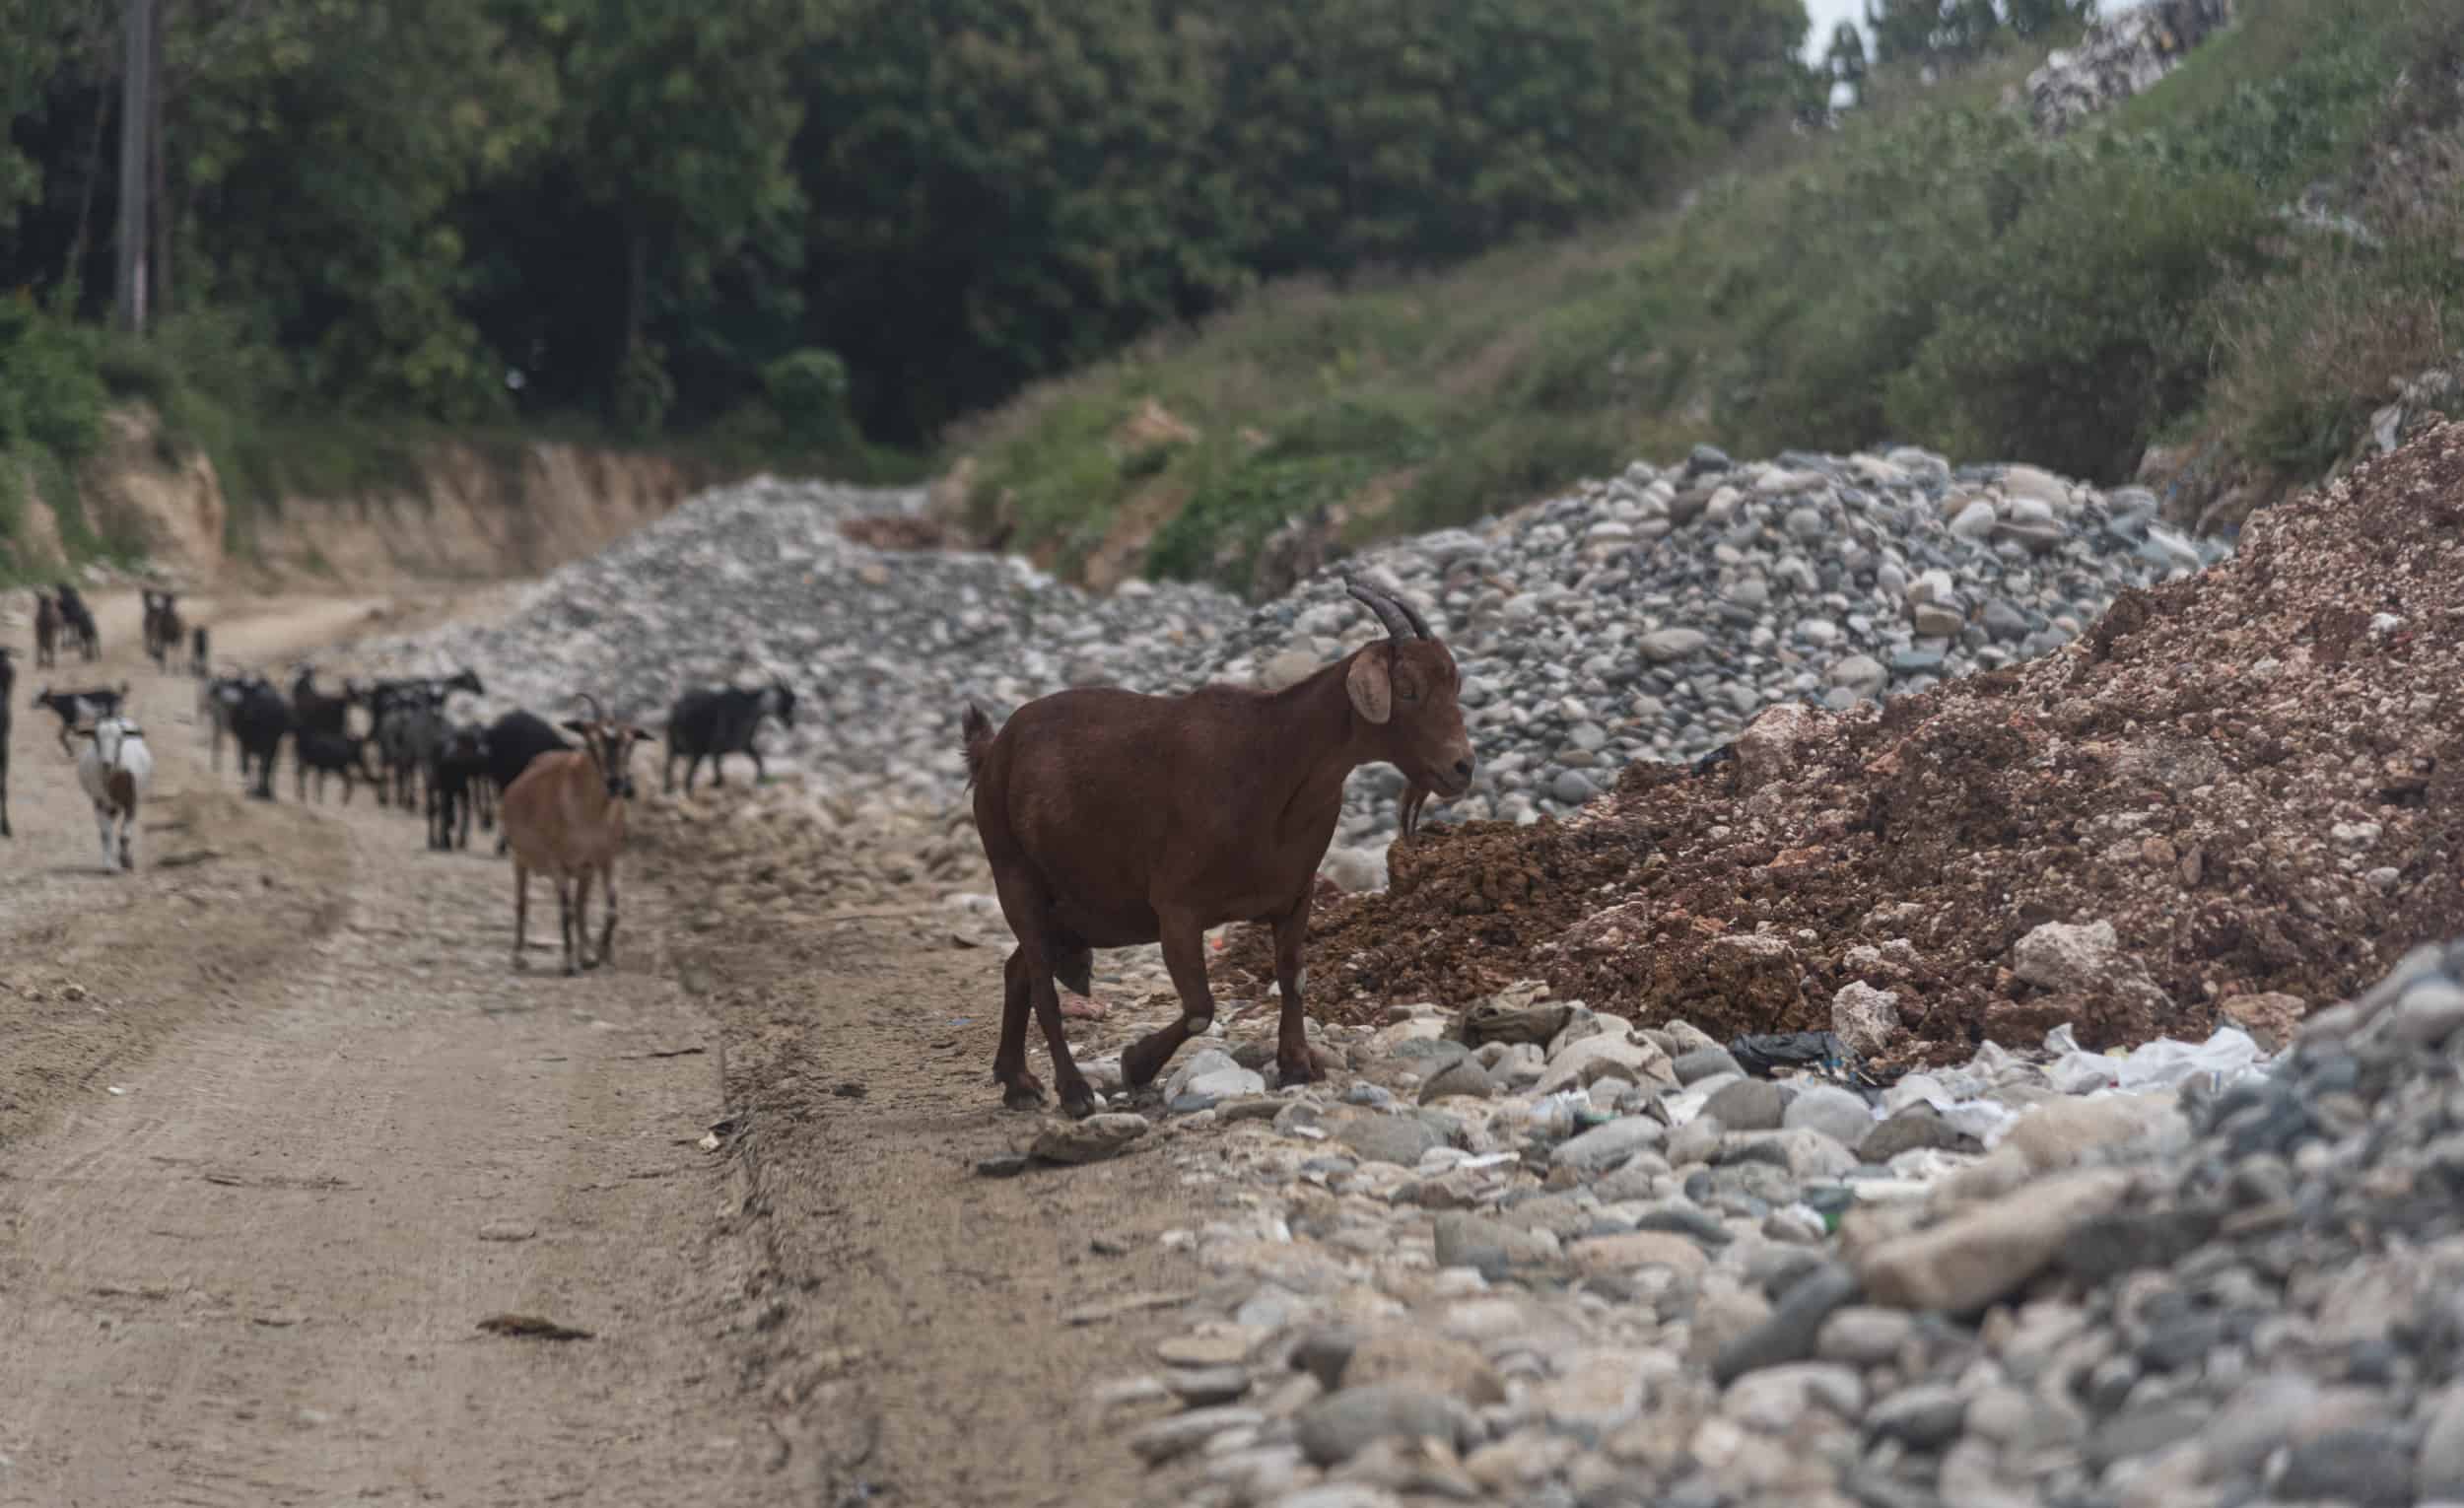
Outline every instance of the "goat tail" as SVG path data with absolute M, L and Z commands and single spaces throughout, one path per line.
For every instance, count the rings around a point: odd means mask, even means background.
M 962 720 L 962 732 L 965 758 L 968 770 L 967 788 L 972 788 L 980 777 L 994 736 L 989 718 L 970 700 Z

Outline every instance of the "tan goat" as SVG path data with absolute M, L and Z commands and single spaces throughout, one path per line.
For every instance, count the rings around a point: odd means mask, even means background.
M 539 755 L 503 793 L 498 813 L 512 854 L 516 890 L 515 969 L 524 969 L 529 880 L 534 869 L 551 878 L 557 887 L 566 976 L 587 968 L 609 960 L 618 920 L 615 861 L 625 834 L 625 802 L 635 793 L 627 766 L 634 745 L 654 735 L 626 721 L 606 718 L 596 701 L 584 695 L 593 717 L 561 724 L 582 738 L 582 748 Z M 588 946 L 586 904 L 594 873 L 604 882 L 606 917 L 595 957 Z

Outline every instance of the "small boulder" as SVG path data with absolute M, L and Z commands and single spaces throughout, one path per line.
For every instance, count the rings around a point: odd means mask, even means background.
M 1350 1459 L 1374 1441 L 1398 1436 L 1432 1438 L 1454 1447 L 1462 1442 L 1468 1423 L 1461 1405 L 1444 1395 L 1399 1384 L 1381 1384 L 1362 1387 L 1347 1387 L 1307 1407 L 1294 1421 L 1295 1437 L 1306 1457 L 1315 1465 L 1333 1468 Z
M 1133 1113 L 1104 1113 L 1078 1121 L 1054 1122 L 1041 1129 L 1030 1148 L 1029 1157 L 1046 1161 L 1066 1164 L 1085 1164 L 1112 1158 L 1147 1132 L 1151 1126 L 1144 1117 Z

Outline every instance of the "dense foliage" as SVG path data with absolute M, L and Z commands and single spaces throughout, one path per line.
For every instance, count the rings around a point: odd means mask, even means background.
M 914 443 L 952 417 L 1283 274 L 1433 264 L 1647 202 L 1707 147 L 1805 98 L 1803 0 L 162 0 L 164 328 L 182 348 L 221 349 L 258 407 L 470 422 L 585 416 L 642 436 L 723 421 L 785 431 L 784 390 L 799 424 L 841 433 L 850 407 L 876 436 Z M 0 288 L 30 293 L 49 316 L 98 322 L 110 304 L 120 90 L 120 5 L 82 0 L 0 1 Z M 805 381 L 835 356 L 843 381 Z M 814 413 L 823 388 L 847 408 Z

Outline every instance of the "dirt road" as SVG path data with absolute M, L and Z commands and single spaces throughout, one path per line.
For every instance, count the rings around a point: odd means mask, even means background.
M 1092 1379 L 1137 1369 L 1169 1311 L 1136 1307 L 1094 1325 L 1066 1322 L 1073 1307 L 1194 1285 L 1155 1233 L 1195 1217 L 1155 1158 L 995 1183 L 972 1170 L 1023 1134 L 987 1086 L 998 954 L 924 948 L 893 925 L 812 927 L 762 915 L 678 925 L 675 897 L 697 895 L 690 845 L 656 841 L 626 871 L 618 966 L 568 982 L 537 935 L 531 974 L 511 973 L 510 873 L 489 852 L 429 854 L 416 818 L 358 799 L 310 806 L 241 800 L 235 768 L 209 771 L 190 682 L 137 663 L 134 598 L 102 600 L 106 661 L 21 673 L 10 795 L 17 832 L 0 868 L 0 1505 L 409 1503 L 549 1504 L 1129 1502 L 1130 1462 L 1083 1400 Z M 158 762 L 137 875 L 102 872 L 90 814 L 49 722 L 22 706 L 46 674 L 56 686 L 128 681 Z M 299 599 L 217 615 L 216 656 L 271 664 L 347 635 L 369 617 L 366 600 Z M 543 1317 L 589 1338 L 510 1337 L 480 1328 L 498 1314 Z

